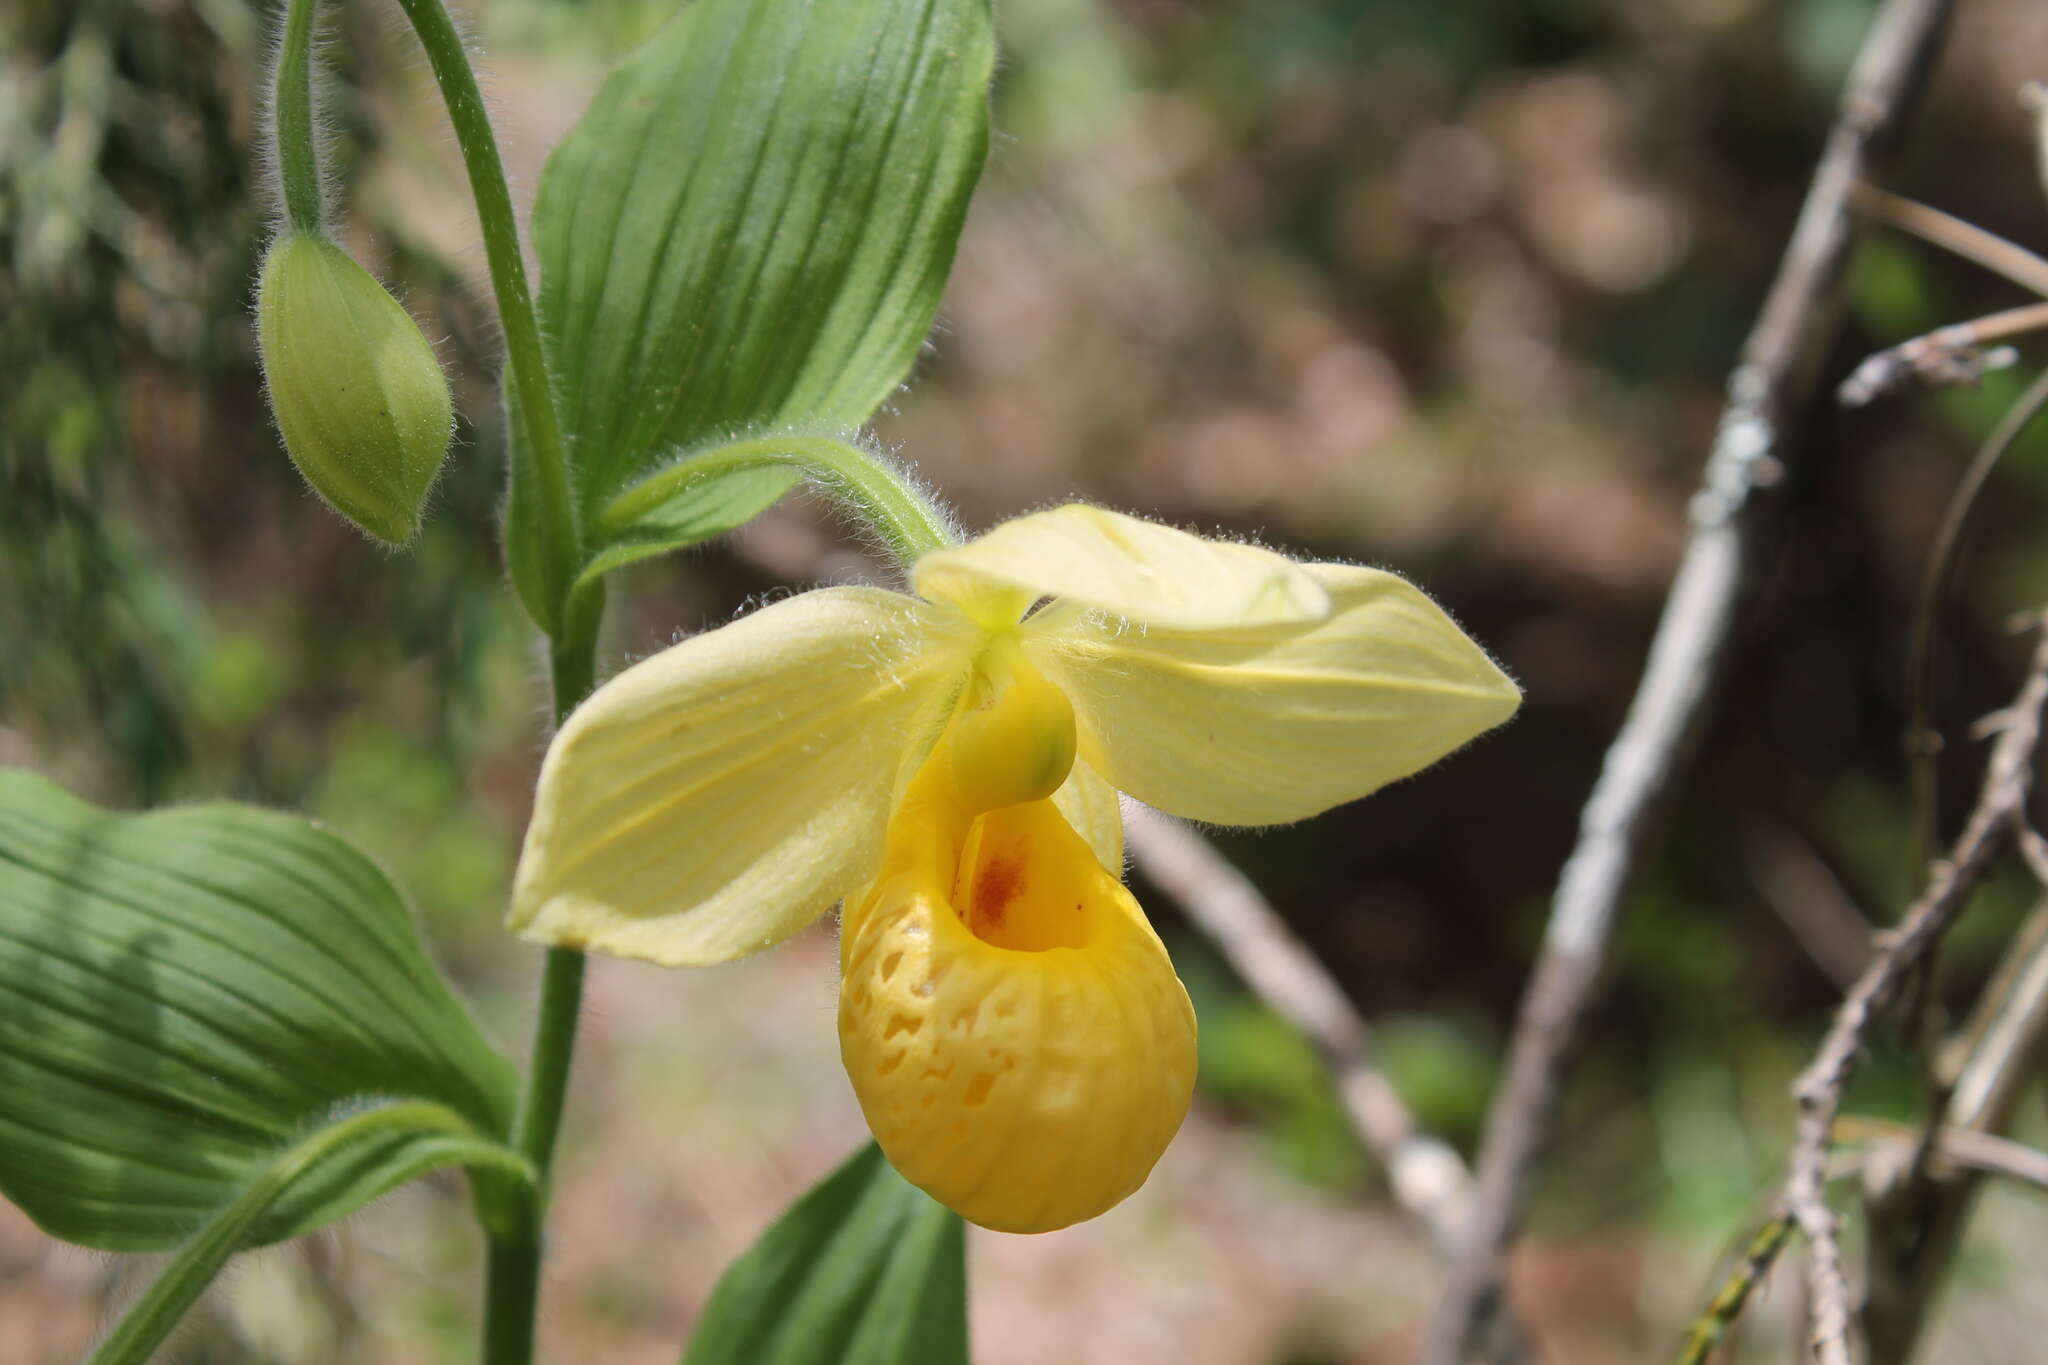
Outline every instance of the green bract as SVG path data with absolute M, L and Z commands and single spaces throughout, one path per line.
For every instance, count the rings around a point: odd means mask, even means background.
M 517 422 L 506 537 L 510 577 L 535 620 L 557 635 L 608 571 L 742 526 L 820 465 L 821 447 L 864 425 L 909 373 L 930 328 L 987 146 L 987 92 L 995 45 L 987 0 L 695 0 L 621 65 L 549 159 L 534 208 L 534 247 L 541 266 L 541 310 L 580 526 L 580 544 L 546 533 L 536 465 Z
M 448 447 L 454 417 L 449 389 L 438 359 L 413 320 L 381 284 L 336 245 L 314 234 L 292 231 L 278 237 L 262 267 L 258 299 L 258 337 L 272 408 L 290 456 L 315 491 L 339 513 L 378 539 L 402 545 L 417 532 L 423 503 Z

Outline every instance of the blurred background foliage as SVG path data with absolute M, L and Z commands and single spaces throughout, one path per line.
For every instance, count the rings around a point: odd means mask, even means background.
M 1424 584 L 1525 683 L 1529 704 L 1513 727 L 1394 791 L 1295 829 L 1223 839 L 1378 1024 L 1382 1059 L 1423 1121 L 1470 1150 L 1575 815 L 1634 685 L 1729 368 L 1787 234 L 1871 0 L 1002 0 L 995 148 L 928 358 L 879 427 L 975 525 L 1073 496 L 1399 570 Z M 495 333 L 474 226 L 430 77 L 389 4 L 328 5 L 329 127 L 349 245 L 419 316 L 454 376 L 463 425 L 421 541 L 399 556 L 368 545 L 308 495 L 275 442 L 260 390 L 247 304 L 270 210 L 254 151 L 269 13 L 251 0 L 8 0 L 0 36 L 0 755 L 119 805 L 224 797 L 306 809 L 355 838 L 407 886 L 445 961 L 516 1046 L 534 963 L 496 924 L 542 741 L 543 693 L 531 635 L 504 585 L 492 526 L 503 481 Z M 1792 475 L 1785 539 L 1665 845 L 1633 899 L 1519 1280 L 1532 1319 L 1568 1360 L 1634 1359 L 1663 1346 L 1776 1176 L 1791 1118 L 1786 1086 L 1817 1036 L 1865 918 L 1889 919 L 1916 878 L 1899 741 L 1906 623 L 1921 562 L 1961 465 L 2048 351 L 1975 387 L 1814 414 Z M 1154 899 L 1202 1017 L 1204 1102 L 1146 1195 L 1099 1224 L 1054 1238 L 976 1240 L 976 1334 L 985 1361 L 1299 1362 L 1404 1359 L 1433 1284 L 1426 1251 L 1393 1213 L 1311 1053 Z M 821 932 L 789 954 L 697 976 L 602 965 L 574 1108 L 547 1337 L 561 1359 L 671 1360 L 718 1267 L 859 1131 L 830 1043 L 831 942 Z M 444 1188 L 395 1198 L 338 1237 L 249 1260 L 186 1360 L 458 1360 L 465 1346 L 475 1250 Z M 2009 0 L 1967 0 L 1894 187 L 2026 244 L 2048 236 L 2021 82 L 2048 72 L 2048 10 Z M 1977 781 L 1967 724 L 2009 696 L 2024 658 L 2004 619 L 2048 598 L 2048 432 L 2018 446 L 1977 514 L 1937 642 L 1949 812 Z M 519 193 L 612 62 L 673 11 L 673 0 L 475 0 L 467 9 Z M 611 657 L 638 657 L 790 583 L 873 571 L 818 508 L 796 499 L 726 543 L 636 571 L 616 599 Z M 1915 242 L 1877 232 L 1857 255 L 1830 384 L 1872 349 L 2025 299 L 2017 288 Z M 128 1272 L 50 1247 L 17 1219 L 0 1225 L 0 1336 L 11 1359 L 73 1359 Z M 2027 1196 L 1995 1191 L 1944 1332 L 1958 1359 L 2029 1360 L 2030 1310 L 2005 1291 L 2048 1236 Z M 2030 894 L 2011 879 L 1951 939 L 1942 993 L 1959 1000 L 1988 970 Z M 1881 1055 L 1853 1096 L 1861 1111 L 1908 1116 L 1920 1101 L 1911 1064 Z M 1783 1301 L 1752 1333 L 1783 1333 Z

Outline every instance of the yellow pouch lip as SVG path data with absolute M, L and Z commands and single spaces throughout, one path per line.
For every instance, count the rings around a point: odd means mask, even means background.
M 848 908 L 842 933 L 841 1057 L 869 1123 L 890 1161 L 912 1182 L 979 1225 L 1010 1233 L 1049 1231 L 1103 1213 L 1141 1185 L 1187 1111 L 1195 1065 L 1193 1013 L 1163 947 L 1126 887 L 1069 827 L 1062 852 L 1092 898 L 1091 933 L 1083 944 L 1008 948 L 979 937 L 954 907 L 963 843 L 975 817 L 959 805 L 944 754 L 934 753 L 894 820 L 883 875 Z M 1064 821 L 1047 802 L 1032 818 Z

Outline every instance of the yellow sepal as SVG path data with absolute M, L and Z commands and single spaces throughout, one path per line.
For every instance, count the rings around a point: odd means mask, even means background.
M 1521 697 L 1514 683 L 1423 593 L 1395 575 L 1348 565 L 1301 565 L 1328 594 L 1333 608 L 1323 620 L 1211 630 L 1135 629 L 1059 604 L 1028 619 L 1021 630 L 1027 652 L 1072 701 L 1079 725 L 1081 757 L 1119 789 L 1170 814 L 1223 825 L 1256 826 L 1301 820 L 1416 772 L 1512 715 Z
M 612 679 L 575 711 L 549 749 L 517 874 L 508 925 L 530 939 L 676 965 L 718 963 L 770 945 L 810 922 L 876 874 L 893 797 L 937 729 L 967 670 L 975 642 L 957 617 L 900 594 L 865 588 L 829 588 L 799 594 L 656 655 Z
M 1041 595 L 1094 608 L 1139 624 L 1191 630 L 1316 620 L 1331 609 L 1327 592 L 1301 565 L 1262 547 L 1201 538 L 1170 527 L 1080 503 L 1009 520 L 967 544 L 924 555 L 913 568 L 916 591 L 931 600 L 948 602 L 993 629 L 1012 623 Z

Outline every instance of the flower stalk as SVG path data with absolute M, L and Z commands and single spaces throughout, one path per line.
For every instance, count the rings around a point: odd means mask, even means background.
M 276 69 L 272 111 L 275 154 L 287 219 L 293 230 L 318 235 L 324 231 L 323 195 L 312 94 L 312 55 L 317 0 L 290 0 Z
M 398 0 L 422 46 L 443 97 L 464 163 L 479 217 L 493 292 L 498 305 L 507 354 L 505 383 L 515 423 L 534 460 L 541 523 L 548 538 L 547 554 L 558 567 L 557 579 L 565 585 L 573 578 L 581 543 L 579 520 L 569 481 L 565 441 L 549 379 L 536 312 L 521 252 L 518 226 L 492 124 L 463 42 L 442 0 Z M 556 712 L 565 714 L 581 697 L 556 695 Z
M 477 210 L 507 352 L 505 383 L 513 422 L 534 463 L 539 518 L 556 581 L 567 585 L 580 558 L 582 536 L 568 475 L 566 450 L 520 245 L 519 231 L 495 135 L 462 39 L 441 0 L 399 0 L 433 70 L 461 151 Z M 542 1234 L 548 1203 L 550 1168 L 573 1060 L 584 973 L 583 954 L 568 947 L 548 951 L 526 1083 L 512 1140 L 537 1171 L 536 1193 L 513 1228 L 489 1231 L 482 1359 L 486 1365 L 528 1365 L 533 1356 Z M 594 686 L 596 637 L 603 597 L 590 594 L 584 611 L 570 612 L 566 602 L 556 602 L 550 644 L 553 709 L 558 722 L 575 708 Z M 294 9 L 310 6 L 311 0 L 294 0 Z

